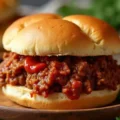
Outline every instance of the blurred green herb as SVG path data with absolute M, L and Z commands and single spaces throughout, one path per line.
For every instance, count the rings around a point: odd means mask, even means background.
M 120 120 L 120 117 L 116 117 L 116 120 Z
M 74 14 L 90 14 L 91 16 L 92 12 L 91 9 L 83 9 L 73 6 L 67 5 L 65 5 L 63 6 L 58 9 L 58 13 L 62 15 L 63 16 Z
M 91 15 L 104 20 L 106 21 L 117 29 L 120 29 L 120 0 L 92 0 L 92 2 L 90 6 L 88 6 L 90 7 L 85 9 L 77 7 L 76 3 L 75 5 L 75 0 L 70 0 L 72 1 L 68 4 L 60 7 L 57 12 L 62 15 L 64 16 L 74 14 L 82 14 Z

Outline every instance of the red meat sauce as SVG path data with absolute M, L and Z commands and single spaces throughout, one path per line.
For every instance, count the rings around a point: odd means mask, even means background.
M 81 93 L 89 94 L 93 91 L 105 89 L 116 90 L 117 86 L 120 82 L 120 66 L 118 66 L 116 60 L 113 60 L 112 56 L 103 56 L 87 57 L 65 56 L 61 56 L 57 57 L 55 56 L 49 57 L 45 56 L 43 57 L 38 56 L 34 57 L 19 55 L 15 53 L 9 52 L 11 53 L 5 53 L 3 57 L 3 61 L 0 65 L 0 85 L 2 86 L 6 84 L 9 84 L 17 86 L 24 86 L 32 90 L 31 96 L 35 95 L 33 94 L 38 94 L 47 97 L 51 94 L 54 93 L 64 93 L 69 98 L 73 100 L 79 98 Z

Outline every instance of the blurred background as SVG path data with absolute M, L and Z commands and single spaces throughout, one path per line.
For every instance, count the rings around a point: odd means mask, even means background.
M 113 26 L 118 30 L 120 29 L 120 0 L 20 0 L 20 4 L 24 6 L 24 7 L 26 6 L 30 8 L 29 12 L 30 11 L 32 13 L 49 12 L 54 13 L 58 13 L 64 16 L 72 14 L 84 14 L 91 15 L 97 17 L 106 21 Z M 33 11 L 30 10 L 33 9 Z
M 26 5 L 24 4 L 28 5 L 32 5 L 39 6 L 43 4 L 48 2 L 49 1 L 51 0 L 20 0 L 20 3 Z

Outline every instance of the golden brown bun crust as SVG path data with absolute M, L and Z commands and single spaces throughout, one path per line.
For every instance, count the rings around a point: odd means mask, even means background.
M 116 31 L 109 25 L 101 20 L 98 19 L 90 16 L 78 15 L 69 16 L 62 19 L 58 16 L 56 14 L 54 18 L 51 14 L 48 18 L 48 14 L 42 14 L 38 15 L 34 15 L 23 18 L 17 21 L 10 26 L 6 31 L 3 37 L 3 45 L 5 49 L 19 54 L 26 55 L 34 55 L 32 56 L 38 55 L 42 56 L 49 55 L 47 56 L 54 55 L 64 55 L 83 56 L 89 56 L 104 55 L 108 55 L 120 53 L 120 40 L 118 35 Z M 57 18 L 59 19 L 54 19 Z M 19 43 L 19 48 L 18 46 Z
M 62 18 L 58 15 L 54 14 L 48 14 L 50 13 L 46 14 L 38 14 L 27 16 L 23 18 L 19 18 L 21 19 L 15 21 L 14 24 L 13 24 L 8 28 L 6 32 L 7 33 L 7 37 L 5 33 L 4 37 L 5 36 L 4 40 L 5 39 L 3 44 L 7 44 L 7 43 L 11 42 L 11 41 L 15 35 L 16 37 L 17 35 L 23 28 L 28 26 L 33 23 L 39 21 L 43 19 L 53 19 Z
M 51 95 L 47 98 L 45 98 L 41 96 L 37 95 L 31 98 L 30 95 L 31 90 L 28 89 L 24 87 L 18 87 L 9 85 L 5 85 L 7 86 L 2 88 L 2 89 L 5 95 L 11 100 L 21 105 L 28 107 L 36 108 L 41 109 L 83 109 L 97 107 L 106 105 L 112 103 L 116 98 L 119 91 L 119 86 L 118 86 L 116 91 L 104 90 L 98 91 L 94 91 L 90 94 L 82 94 L 78 100 L 71 100 L 67 98 L 64 94 L 60 93 L 55 93 Z
M 15 14 L 16 16 L 17 11 L 16 8 L 17 10 L 18 4 L 18 0 L 0 0 L 0 22 L 4 21 L 2 20 L 7 21 L 5 20 L 12 18 Z
M 79 26 L 82 31 L 88 36 L 89 36 L 96 46 L 97 47 L 99 47 L 104 50 L 105 53 L 111 54 L 120 53 L 120 41 L 118 33 L 116 32 L 114 28 L 113 28 L 105 22 L 101 20 L 94 17 L 83 15 L 73 15 L 65 17 L 62 19 L 67 20 L 74 23 Z
M 22 19 L 19 20 L 12 25 L 5 33 L 3 37 L 3 42 L 4 48 L 13 52 L 24 55 L 42 55 L 40 56 L 49 55 L 68 55 L 72 53 L 72 54 L 77 55 L 81 54 L 82 55 L 87 54 L 87 51 L 90 50 L 94 47 L 93 46 L 90 41 L 88 37 L 79 29 L 79 27 L 72 23 L 71 22 L 60 19 L 49 19 L 41 20 L 41 16 L 39 19 L 39 16 L 36 22 L 35 16 L 34 18 L 33 16 L 31 23 L 29 18 L 27 22 L 27 20 L 25 20 L 24 24 L 21 24 Z M 18 46 L 19 44 L 19 48 Z

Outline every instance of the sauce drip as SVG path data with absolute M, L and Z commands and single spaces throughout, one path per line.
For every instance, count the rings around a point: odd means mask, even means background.
M 42 70 L 47 66 L 46 63 L 41 63 L 33 57 L 26 57 L 24 64 L 24 67 L 27 72 L 33 74 L 33 73 L 37 73 Z

